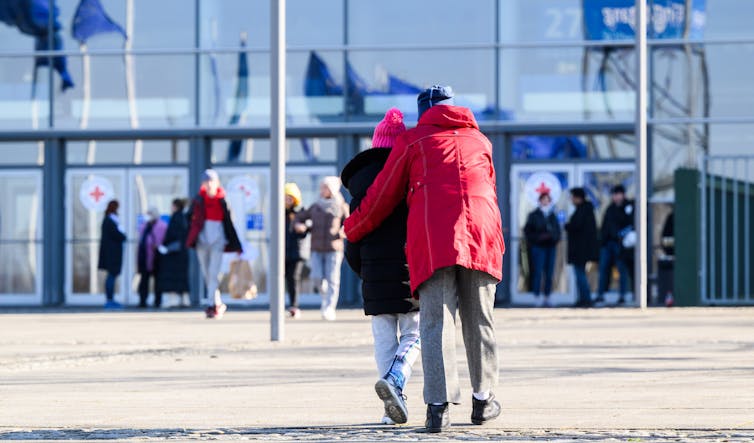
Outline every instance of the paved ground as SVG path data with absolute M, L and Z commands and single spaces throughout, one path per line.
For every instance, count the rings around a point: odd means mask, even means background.
M 205 321 L 198 312 L 110 313 L 0 313 L 0 439 L 77 440 L 130 440 L 243 439 L 325 441 L 425 440 L 566 441 L 754 441 L 754 309 L 706 309 L 608 310 L 497 310 L 502 368 L 501 384 L 496 393 L 505 406 L 502 418 L 491 426 L 475 428 L 469 424 L 470 402 L 452 409 L 453 430 L 441 436 L 422 434 L 421 366 L 407 388 L 411 416 L 406 427 L 377 426 L 382 407 L 371 389 L 376 376 L 372 359 L 369 321 L 358 311 L 341 311 L 337 323 L 320 322 L 315 311 L 306 311 L 303 320 L 287 323 L 287 341 L 271 344 L 266 312 L 229 312 L 223 321 Z

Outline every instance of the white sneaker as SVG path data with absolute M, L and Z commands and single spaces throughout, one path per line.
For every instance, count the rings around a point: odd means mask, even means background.
M 322 318 L 326 321 L 335 321 L 336 319 L 336 314 L 334 310 L 326 310 L 322 312 Z
M 386 415 L 384 415 L 381 420 L 381 424 L 388 425 L 395 425 L 395 422 Z

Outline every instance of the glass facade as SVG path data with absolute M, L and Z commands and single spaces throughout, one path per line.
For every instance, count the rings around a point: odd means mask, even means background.
M 493 142 L 504 193 L 519 185 L 510 172 L 513 166 L 539 163 L 632 165 L 635 153 L 632 131 L 635 115 L 636 65 L 630 1 L 584 0 L 482 0 L 467 5 L 449 0 L 385 1 L 377 3 L 352 0 L 288 0 L 287 32 L 288 54 L 286 78 L 288 125 L 297 132 L 287 142 L 287 160 L 295 172 L 288 177 L 306 181 L 325 172 L 336 173 L 356 151 L 369 147 L 371 128 L 392 105 L 404 110 L 408 125 L 416 123 L 416 92 L 436 82 L 454 86 L 458 104 L 470 107 Z M 233 173 L 243 167 L 265 168 L 270 158 L 268 135 L 270 92 L 270 9 L 268 0 L 110 0 L 102 3 L 107 17 L 77 17 L 78 0 L 57 0 L 52 14 L 42 1 L 30 6 L 38 16 L 51 19 L 31 27 L 10 16 L 0 18 L 0 180 L 17 180 L 14 174 L 34 173 L 50 167 L 45 158 L 51 151 L 30 135 L 39 130 L 56 131 L 56 146 L 64 151 L 60 174 L 82 173 L 61 189 L 42 185 L 32 190 L 40 198 L 67 198 L 88 174 L 112 175 L 133 216 L 142 210 L 131 195 L 133 176 L 142 168 L 173 168 L 183 174 L 214 164 Z M 680 167 L 696 165 L 700 154 L 751 155 L 754 99 L 747 76 L 754 64 L 754 31 L 746 19 L 754 13 L 754 4 L 732 0 L 701 1 L 650 1 L 649 54 L 652 197 L 672 201 L 673 172 Z M 2 200 L 0 248 L 19 248 L 20 263 L 4 268 L 14 275 L 0 278 L 0 293 L 40 292 L 37 259 L 41 246 L 37 238 L 16 239 L 5 219 L 14 202 Z M 89 215 L 54 214 L 77 225 L 65 227 L 72 248 L 66 266 L 68 293 L 99 293 L 102 283 L 92 273 L 93 236 L 88 235 Z M 254 273 L 264 273 L 267 257 L 263 234 L 249 232 L 249 241 L 261 242 Z M 509 200 L 506 236 L 514 242 L 520 235 L 511 216 L 523 210 Z M 212 130 L 234 127 L 251 130 L 239 140 L 213 134 Z M 191 195 L 189 175 L 179 186 Z M 308 166 L 316 169 L 316 175 L 295 168 Z M 151 139 L 148 130 L 168 131 Z M 61 192 L 59 196 L 40 195 L 44 190 Z M 558 288 L 567 292 L 569 281 L 563 279 Z M 59 72 L 49 72 L 50 60 Z M 47 38 L 49 22 L 55 31 Z M 39 52 L 51 46 L 58 52 Z M 512 289 L 526 286 L 512 281 Z

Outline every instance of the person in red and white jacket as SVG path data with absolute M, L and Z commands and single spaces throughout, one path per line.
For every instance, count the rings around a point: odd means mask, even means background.
M 383 169 L 368 190 L 360 205 L 345 222 L 345 231 L 349 242 L 357 242 L 379 225 L 405 197 L 408 208 L 406 248 L 412 294 L 420 299 L 422 356 L 425 380 L 424 399 L 428 406 L 426 427 L 429 432 L 439 432 L 449 425 L 448 403 L 460 403 L 455 348 L 455 319 L 457 310 L 461 319 L 473 392 L 472 422 L 479 425 L 500 415 L 500 406 L 491 391 L 498 381 L 498 364 L 493 313 L 496 285 L 501 280 L 504 246 L 490 141 L 481 133 L 472 113 L 468 108 L 453 105 L 453 90 L 446 86 L 433 86 L 418 95 L 419 120 L 417 126 L 398 137 Z

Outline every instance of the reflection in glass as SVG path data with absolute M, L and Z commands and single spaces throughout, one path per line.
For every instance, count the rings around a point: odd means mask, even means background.
M 254 163 L 270 161 L 270 148 L 269 139 L 253 139 L 239 140 L 240 144 L 235 144 L 234 140 L 212 139 L 212 163 Z M 308 138 L 304 139 L 288 139 L 286 143 L 287 154 L 286 161 L 291 162 L 334 162 L 337 158 L 337 140 L 333 138 Z
M 42 165 L 44 162 L 44 142 L 10 142 L 0 143 L 0 165 Z
M 132 55 L 133 75 L 129 77 L 123 56 L 90 56 L 89 67 L 90 74 L 88 88 L 78 87 L 62 92 L 55 90 L 55 126 L 59 128 L 128 128 L 190 126 L 194 124 L 194 55 Z M 73 56 L 68 58 L 70 70 L 75 76 L 84 71 L 83 57 Z
M 133 164 L 168 163 L 172 164 L 188 162 L 189 147 L 187 140 L 172 140 L 116 141 L 75 141 L 67 142 L 66 147 L 67 163 L 76 165 Z
M 0 175 L 0 294 L 33 294 L 37 293 L 36 282 L 36 277 L 38 270 L 38 262 L 42 251 L 40 234 L 42 220 L 40 215 L 41 205 L 41 182 L 37 173 L 18 173 L 10 172 Z

